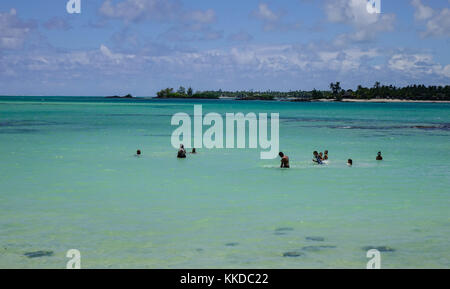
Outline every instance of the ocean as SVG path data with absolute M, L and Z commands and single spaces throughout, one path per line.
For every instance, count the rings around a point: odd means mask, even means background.
M 0 97 L 0 268 L 66 268 L 68 249 L 80 250 L 82 268 L 366 268 L 368 247 L 381 250 L 381 268 L 450 268 L 450 104 L 420 103 L 306 103 L 220 100 L 132 100 L 79 97 Z M 175 127 L 170 124 L 172 115 L 178 112 L 193 114 L 194 104 L 201 104 L 204 112 L 280 113 L 280 150 L 290 157 L 291 169 L 279 169 L 280 159 L 262 160 L 258 149 L 197 149 L 198 153 L 179 160 L 169 140 Z M 318 166 L 311 162 L 313 150 L 329 152 L 329 164 Z M 374 161 L 378 151 L 382 152 L 384 161 Z M 354 161 L 351 168 L 345 164 L 350 157 Z M 137 149 L 143 150 L 140 158 L 134 156 Z M 43 254 L 29 255 L 40 250 Z

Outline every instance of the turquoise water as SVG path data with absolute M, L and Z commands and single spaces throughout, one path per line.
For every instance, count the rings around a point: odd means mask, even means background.
M 365 246 L 388 246 L 396 251 L 382 253 L 382 268 L 450 268 L 450 163 L 450 104 L 296 103 L 267 102 L 150 100 L 109 100 L 94 98 L 49 98 L 1 97 L 0 105 L 0 268 L 66 268 L 66 251 L 73 248 L 81 251 L 81 267 L 86 268 L 365 268 L 367 262 Z M 239 149 L 200 149 L 198 154 L 179 161 L 170 143 L 172 115 L 177 112 L 193 113 L 193 104 L 203 104 L 203 112 L 280 112 L 280 149 L 290 157 L 292 169 L 279 170 L 279 160 L 259 160 L 259 150 Z M 311 161 L 312 150 L 329 150 L 330 160 L 327 166 L 314 166 Z M 54 251 L 52 256 L 29 258 L 23 254 L 37 251 Z M 295 258 L 283 257 L 284 253 L 294 251 L 304 254 Z M 381 149 L 385 161 L 376 163 L 375 156 Z M 144 152 L 140 159 L 133 156 L 138 147 Z M 323 237 L 324 241 L 308 241 L 306 237 Z M 347 158 L 353 158 L 354 167 L 346 167 Z

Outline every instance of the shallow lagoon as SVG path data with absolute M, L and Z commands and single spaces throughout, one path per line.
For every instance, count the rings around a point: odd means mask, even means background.
M 109 100 L 94 98 L 45 98 L 1 97 L 0 102 L 0 244 L 0 268 L 65 268 L 67 249 L 81 250 L 82 268 L 366 268 L 366 246 L 391 249 L 382 253 L 382 268 L 450 268 L 450 177 L 450 104 L 388 103 L 302 103 L 222 101 L 138 100 Z M 237 149 L 198 150 L 198 154 L 183 160 L 176 159 L 176 151 L 170 146 L 171 116 L 177 112 L 193 113 L 193 104 L 202 104 L 204 113 L 213 112 L 276 112 L 280 113 L 280 147 L 291 158 L 291 170 L 279 170 L 279 160 L 259 160 L 259 150 Z M 330 160 L 327 166 L 316 166 L 311 163 L 312 151 L 329 149 Z M 375 156 L 381 149 L 385 161 L 376 163 Z M 141 159 L 132 156 L 139 147 L 143 152 Z M 353 158 L 354 167 L 346 167 L 347 158 Z

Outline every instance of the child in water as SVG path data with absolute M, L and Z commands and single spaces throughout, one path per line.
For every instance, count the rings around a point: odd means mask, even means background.
M 324 160 L 328 160 L 328 150 L 325 150 L 324 153 L 324 157 L 323 158 Z

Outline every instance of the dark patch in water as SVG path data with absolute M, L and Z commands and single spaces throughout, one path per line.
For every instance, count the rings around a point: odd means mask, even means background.
M 292 252 L 287 252 L 283 253 L 283 257 L 300 257 L 305 255 L 304 253 L 295 251 L 290 251 Z
M 286 235 L 286 233 L 282 232 L 275 232 L 274 235 Z
M 295 230 L 291 227 L 283 227 L 275 229 L 276 232 L 291 231 Z
M 352 120 L 347 118 L 325 118 L 327 117 L 322 118 L 318 118 L 298 117 L 280 117 L 280 120 L 286 122 L 344 122 L 342 121 L 348 122 L 352 122 Z
M 366 246 L 362 248 L 364 251 L 368 251 L 372 249 L 375 249 L 381 252 L 393 252 L 397 251 L 393 248 L 386 246 Z
M 225 246 L 232 247 L 239 245 L 240 244 L 236 242 L 232 242 L 230 243 L 226 243 Z
M 34 129 L 7 129 L 3 130 L 0 130 L 0 134 L 20 134 L 35 133 L 39 131 L 40 130 Z
M 49 122 L 44 121 L 26 120 L 21 120 L 19 121 L 10 121 L 0 122 L 0 127 L 15 127 L 34 126 L 41 126 L 56 125 L 63 124 L 65 123 Z
M 302 125 L 299 127 L 316 128 L 324 128 L 337 129 L 360 130 L 397 130 L 406 129 L 432 131 L 450 131 L 450 123 L 439 124 L 419 125 L 388 125 L 384 126 L 380 125 L 381 126 L 367 125 L 353 125 L 353 122 L 347 121 L 341 124 L 329 125 L 330 124 L 316 125 Z
M 440 125 L 436 125 L 420 126 L 414 126 L 410 128 L 413 128 L 427 130 L 436 130 L 434 129 L 441 130 L 450 130 L 450 124 L 442 124 Z
M 314 241 L 321 242 L 325 241 L 325 238 L 323 237 L 311 236 L 307 236 L 309 237 L 304 238 L 309 241 Z
M 53 255 L 53 251 L 37 251 L 33 252 L 27 252 L 23 255 L 26 256 L 29 258 L 35 258 L 42 257 L 51 256 Z
M 145 134 L 144 136 L 159 137 L 169 137 L 172 135 L 164 134 Z
M 142 116 L 152 116 L 149 114 L 105 114 L 105 116 L 112 117 L 125 117 Z
M 302 250 L 306 251 L 315 252 L 319 251 L 323 249 L 332 249 L 337 247 L 335 246 L 323 245 L 325 246 L 307 246 L 302 248 Z
M 201 252 L 205 251 L 201 248 L 198 248 L 194 250 L 197 252 Z

